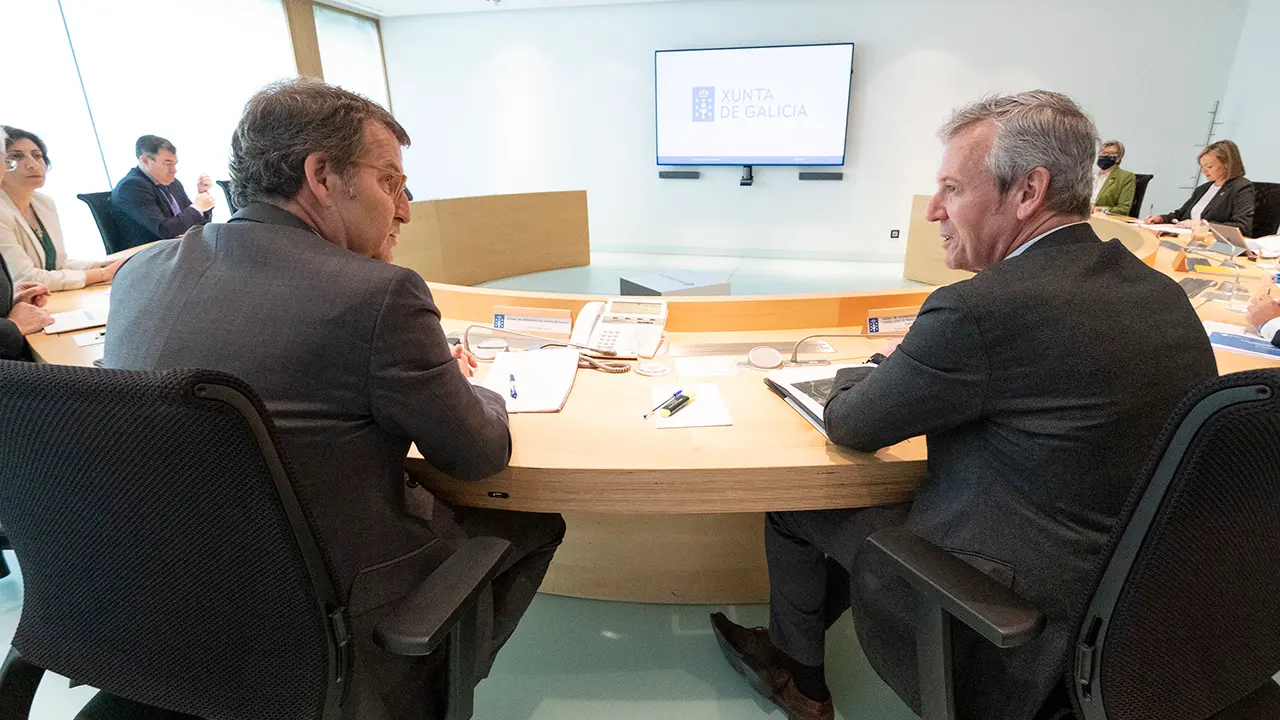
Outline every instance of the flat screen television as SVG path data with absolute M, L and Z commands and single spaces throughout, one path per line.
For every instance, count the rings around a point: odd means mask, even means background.
M 853 43 L 659 51 L 655 55 L 657 165 L 752 165 L 831 166 L 844 164 L 851 91 Z

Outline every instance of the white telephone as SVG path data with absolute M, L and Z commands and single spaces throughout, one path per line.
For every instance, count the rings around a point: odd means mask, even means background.
M 570 342 L 601 350 L 614 350 L 618 358 L 651 358 L 656 355 L 662 342 L 665 322 L 667 318 L 667 304 L 665 300 L 615 298 L 606 302 L 590 302 L 583 307 L 574 322 Z

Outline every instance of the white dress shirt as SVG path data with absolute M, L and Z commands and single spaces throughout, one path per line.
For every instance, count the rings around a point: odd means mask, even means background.
M 1105 184 L 1111 171 L 1110 169 L 1103 171 L 1099 171 L 1095 176 L 1093 191 L 1093 202 L 1096 206 L 1098 196 L 1102 188 Z
M 1201 222 L 1203 212 L 1221 189 L 1217 184 L 1213 184 L 1204 195 L 1196 204 L 1191 211 L 1190 219 L 1194 225 Z
M 1022 253 L 1038 241 L 1047 236 L 1053 233 L 1066 228 L 1082 224 L 1087 224 L 1087 221 L 1080 221 L 1058 227 L 1035 237 L 1029 240 L 1008 254 L 1005 258 L 1005 260 L 1013 258 Z

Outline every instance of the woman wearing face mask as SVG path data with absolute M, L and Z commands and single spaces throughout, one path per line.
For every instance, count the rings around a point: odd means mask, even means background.
M 1204 149 L 1198 159 L 1207 182 L 1199 186 L 1181 208 L 1169 214 L 1147 217 L 1145 222 L 1158 224 L 1175 223 L 1182 227 L 1196 227 L 1202 222 L 1210 222 L 1237 227 L 1244 236 L 1251 236 L 1255 202 L 1255 191 L 1251 182 L 1244 177 L 1245 171 L 1238 147 L 1234 142 L 1227 140 L 1213 143 Z
M 20 129 L 4 127 L 8 139 L 5 144 L 6 158 L 15 167 L 6 173 L 0 185 L 0 253 L 7 265 L 14 281 L 42 283 L 52 291 L 70 290 L 111 280 L 122 261 L 109 264 L 69 260 L 64 249 L 61 229 L 55 205 L 49 196 L 36 191 L 44 186 L 47 170 L 50 165 L 45 144 L 37 135 Z
M 1095 208 L 1110 214 L 1124 216 L 1130 214 L 1136 191 L 1136 175 L 1119 167 L 1125 152 L 1123 144 L 1115 139 L 1102 144 L 1097 162 L 1099 170 L 1095 175 L 1094 188 L 1094 202 Z

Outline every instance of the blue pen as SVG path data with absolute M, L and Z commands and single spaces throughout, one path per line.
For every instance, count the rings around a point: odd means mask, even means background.
M 672 396 L 664 400 L 643 416 L 643 419 L 646 419 L 652 414 L 674 400 L 680 397 L 683 391 L 678 389 Z
M 518 397 L 516 385 L 515 383 L 516 381 L 514 374 L 510 374 L 510 388 L 509 392 L 512 399 L 517 399 Z

